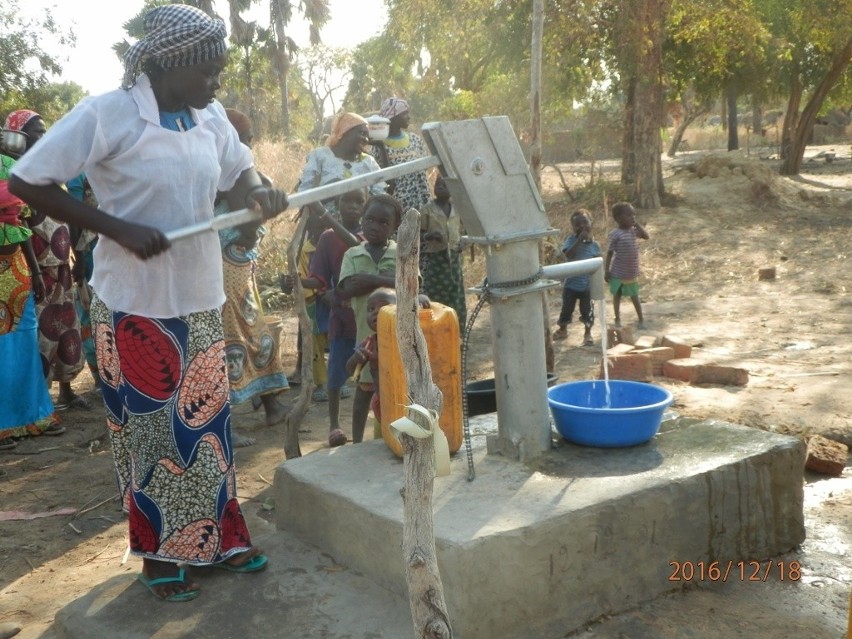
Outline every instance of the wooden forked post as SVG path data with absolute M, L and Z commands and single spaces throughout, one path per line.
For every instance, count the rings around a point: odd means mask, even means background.
M 403 551 L 410 604 L 416 639 L 449 639 L 453 636 L 438 568 L 434 532 L 432 499 L 434 478 L 433 445 L 431 439 L 418 439 L 402 434 L 400 438 L 404 454 L 403 517 Z M 426 341 L 419 324 L 418 312 L 419 274 L 419 212 L 410 208 L 406 213 L 397 234 L 398 249 L 396 271 L 397 307 L 397 334 L 401 357 L 406 372 L 409 401 L 440 413 L 442 399 L 441 392 L 432 380 Z M 415 421 L 422 418 L 413 413 L 408 416 Z

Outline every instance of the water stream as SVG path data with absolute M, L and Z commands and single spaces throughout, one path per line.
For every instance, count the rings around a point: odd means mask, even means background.
M 606 298 L 598 300 L 599 322 L 601 330 L 602 366 L 603 371 L 605 394 L 604 404 L 603 408 L 611 408 L 611 397 L 609 381 L 608 360 L 607 354 L 608 346 L 608 336 L 606 310 Z

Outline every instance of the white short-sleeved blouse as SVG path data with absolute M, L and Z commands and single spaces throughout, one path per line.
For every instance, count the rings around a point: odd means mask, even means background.
M 149 79 L 143 74 L 129 91 L 119 90 L 84 99 L 21 158 L 12 173 L 33 185 L 62 184 L 85 171 L 102 211 L 121 219 L 152 226 L 166 232 L 213 218 L 215 193 L 231 189 L 242 172 L 253 165 L 250 149 L 241 144 L 221 105 L 215 101 L 203 110 L 190 109 L 196 126 L 182 133 L 162 128 L 157 105 Z M 94 251 L 94 272 L 91 284 L 97 294 L 111 310 L 161 318 L 182 316 L 219 307 L 225 302 L 219 241 L 215 230 L 174 242 L 170 250 L 143 261 L 109 238 L 101 237 Z

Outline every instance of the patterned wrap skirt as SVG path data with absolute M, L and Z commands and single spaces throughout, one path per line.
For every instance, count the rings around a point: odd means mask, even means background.
M 256 263 L 245 250 L 235 244 L 230 244 L 223 251 L 223 271 L 226 300 L 222 310 L 225 345 L 225 352 L 230 389 L 230 399 L 233 404 L 240 404 L 254 397 L 287 389 L 289 385 L 280 357 L 280 328 L 269 323 L 262 312 L 260 296 L 255 277 Z
M 38 345 L 36 311 L 31 289 L 31 275 L 22 250 L 18 248 L 14 253 L 0 255 L 0 363 L 0 386 L 5 394 L 0 404 L 0 441 L 7 438 L 39 434 L 58 421 L 54 416 L 54 408 L 44 379 Z
M 101 381 L 120 494 L 129 516 L 130 549 L 135 555 L 156 560 L 202 565 L 220 562 L 251 547 L 250 536 L 236 496 L 227 378 L 221 317 L 218 310 L 199 312 L 183 317 L 158 319 L 112 311 L 95 295 L 90 308 Z
M 463 273 L 460 252 L 444 250 L 435 252 L 421 252 L 422 292 L 432 300 L 453 308 L 457 315 L 462 333 L 467 321 L 466 303 Z

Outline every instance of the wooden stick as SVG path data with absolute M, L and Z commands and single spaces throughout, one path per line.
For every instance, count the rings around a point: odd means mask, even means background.
M 416 439 L 404 434 L 400 437 L 404 454 L 403 519 L 403 549 L 410 604 L 416 639 L 448 639 L 453 636 L 437 562 L 432 506 L 434 476 L 433 457 L 433 442 L 429 439 Z M 432 380 L 426 341 L 419 324 L 418 301 L 419 251 L 419 212 L 409 208 L 397 233 L 398 242 L 396 274 L 397 306 L 397 336 L 401 357 L 405 370 L 410 401 L 440 413 L 442 401 L 441 392 Z M 420 417 L 412 414 L 410 418 L 416 420 Z
M 75 519 L 81 515 L 96 509 L 110 502 L 118 499 L 118 495 L 114 495 L 88 508 L 82 509 L 77 512 L 74 517 Z
M 304 242 L 310 215 L 304 213 L 299 219 L 294 235 L 287 247 L 288 273 L 294 283 L 293 293 L 298 319 L 298 329 L 301 333 L 302 349 L 301 384 L 299 397 L 285 419 L 285 434 L 284 447 L 285 459 L 289 459 L 301 457 L 299 438 L 299 427 L 309 407 L 312 392 L 315 388 L 312 369 L 313 357 L 313 345 L 312 322 L 308 314 L 301 279 L 298 272 L 299 250 Z

